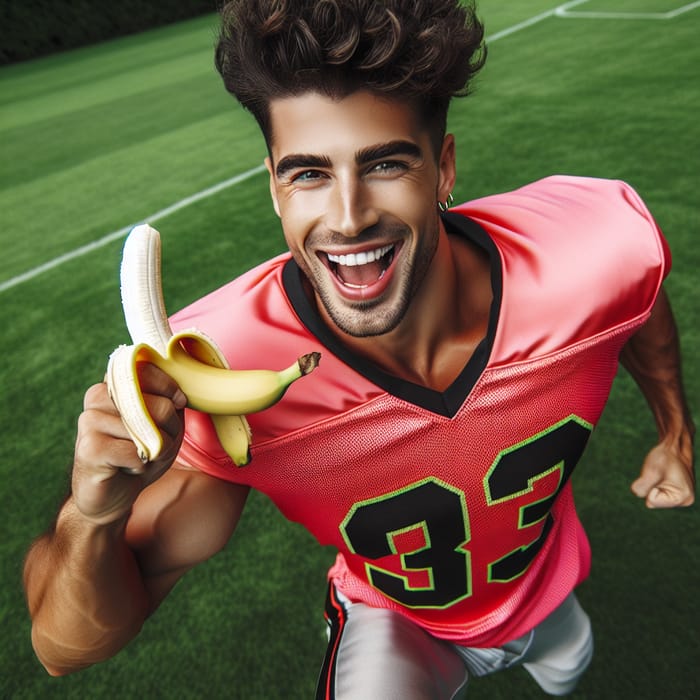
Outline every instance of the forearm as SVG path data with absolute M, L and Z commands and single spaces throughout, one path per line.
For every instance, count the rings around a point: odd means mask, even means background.
M 662 290 L 647 322 L 625 345 L 620 360 L 638 384 L 652 411 L 659 433 L 660 441 L 675 447 L 688 459 L 692 460 L 692 443 L 695 430 L 683 389 L 680 348 L 677 329 L 666 293 Z
M 64 675 L 113 656 L 137 634 L 147 614 L 148 600 L 136 560 L 126 544 L 123 536 L 125 521 L 97 526 L 85 520 L 69 499 L 60 513 L 55 530 L 38 540 L 31 549 L 25 562 L 24 579 L 29 610 L 32 618 L 32 639 L 36 654 L 51 675 Z

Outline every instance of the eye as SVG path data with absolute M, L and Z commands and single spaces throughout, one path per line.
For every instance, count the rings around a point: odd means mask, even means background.
M 316 181 L 325 177 L 323 173 L 319 171 L 315 170 L 305 170 L 307 171 L 302 171 L 294 175 L 291 179 L 291 181 L 300 184 L 302 184 Z
M 389 161 L 384 161 L 374 164 L 370 169 L 370 173 L 382 175 L 382 174 L 391 175 L 397 174 L 406 170 L 408 166 L 400 161 L 393 160 Z

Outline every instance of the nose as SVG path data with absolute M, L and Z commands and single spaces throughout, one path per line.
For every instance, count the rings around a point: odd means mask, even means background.
M 326 224 L 330 230 L 346 237 L 353 238 L 359 236 L 363 231 L 377 223 L 379 219 L 379 213 L 369 189 L 363 182 L 352 177 L 337 178 L 330 189 L 327 207 Z

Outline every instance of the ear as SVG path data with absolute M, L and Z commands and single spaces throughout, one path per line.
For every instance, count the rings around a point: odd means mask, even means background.
M 453 134 L 447 134 L 443 141 L 438 166 L 439 170 L 438 175 L 437 201 L 444 202 L 448 199 L 449 194 L 453 191 L 456 181 L 456 165 L 455 140 Z
M 270 157 L 265 157 L 264 162 L 269 174 L 269 184 L 270 192 L 274 210 L 278 217 L 280 217 L 280 212 L 276 189 L 274 170 Z

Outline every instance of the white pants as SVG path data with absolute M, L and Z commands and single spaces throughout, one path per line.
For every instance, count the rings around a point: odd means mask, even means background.
M 499 648 L 491 649 L 461 647 L 436 639 L 402 616 L 392 611 L 350 603 L 331 588 L 331 599 L 327 614 L 331 628 L 328 653 L 319 680 L 316 700 L 452 700 L 465 692 L 469 675 L 481 676 L 521 664 L 545 692 L 552 695 L 565 695 L 573 690 L 592 658 L 593 644 L 590 621 L 573 593 L 548 617 L 529 633 Z

